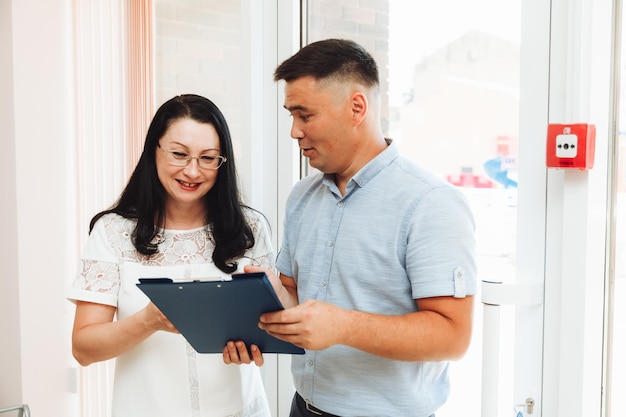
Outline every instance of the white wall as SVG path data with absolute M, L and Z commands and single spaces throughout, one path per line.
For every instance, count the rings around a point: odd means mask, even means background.
M 0 95 L 0 128 L 3 132 L 2 148 L 8 157 L 1 163 L 3 199 L 0 227 L 6 235 L 2 242 L 0 293 L 2 343 L 0 347 L 0 406 L 23 402 L 28 403 L 34 416 L 70 416 L 67 407 L 69 375 L 69 330 L 67 326 L 68 303 L 64 298 L 65 286 L 71 273 L 67 260 L 74 236 L 69 204 L 73 199 L 68 182 L 66 142 L 72 136 L 70 76 L 68 32 L 71 28 L 69 2 L 64 0 L 0 0 L 0 50 L 3 56 L 0 71 L 2 91 Z

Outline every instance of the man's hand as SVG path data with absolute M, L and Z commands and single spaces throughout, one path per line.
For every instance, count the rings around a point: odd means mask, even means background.
M 313 350 L 321 350 L 336 344 L 343 343 L 343 335 L 346 328 L 344 319 L 348 312 L 338 307 L 328 303 L 313 300 L 309 300 L 292 308 L 275 312 L 266 313 L 262 315 L 259 327 L 275 337 L 292 343 L 303 348 Z

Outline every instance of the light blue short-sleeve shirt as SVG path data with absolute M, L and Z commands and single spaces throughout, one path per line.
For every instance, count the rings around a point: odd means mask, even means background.
M 334 183 L 332 175 L 314 174 L 297 182 L 287 201 L 283 241 L 277 260 L 277 270 L 297 280 L 299 302 L 311 299 L 328 302 L 343 308 L 387 315 L 398 315 L 417 311 L 415 299 L 439 296 L 462 297 L 476 293 L 476 280 L 474 220 L 466 199 L 458 189 L 401 156 L 393 142 L 386 149 L 357 173 L 349 182 L 343 197 Z M 449 393 L 448 362 L 410 362 L 390 360 L 342 345 L 336 345 L 321 351 L 307 350 L 305 354 L 292 356 L 292 371 L 296 389 L 301 396 L 320 409 L 341 416 L 403 416 L 428 417 L 444 403 Z

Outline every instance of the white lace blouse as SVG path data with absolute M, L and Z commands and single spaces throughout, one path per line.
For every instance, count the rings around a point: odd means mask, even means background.
M 254 365 L 225 365 L 220 354 L 198 354 L 180 334 L 157 332 L 132 349 L 116 358 L 112 413 L 112 417 L 223 417 L 227 416 L 248 417 L 270 417 L 270 411 L 258 367 Z M 81 258 L 77 277 L 68 292 L 68 299 L 111 305 L 117 308 L 116 317 L 120 319 L 130 316 L 144 307 L 150 301 L 136 285 L 140 277 L 199 278 L 220 278 L 227 275 L 214 266 L 211 258 L 214 245 L 209 227 L 187 230 L 163 230 L 158 237 L 159 254 L 147 257 L 137 252 L 129 239 L 136 222 L 114 214 L 108 214 L 99 219 L 88 239 Z M 255 239 L 255 245 L 238 260 L 238 272 L 243 272 L 243 266 L 249 264 L 275 268 L 275 258 L 266 221 L 255 212 L 246 211 Z

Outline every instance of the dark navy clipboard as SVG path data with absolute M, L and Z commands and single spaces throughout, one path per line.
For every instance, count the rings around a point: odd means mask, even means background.
M 273 337 L 258 327 L 260 315 L 266 312 L 282 310 L 283 307 L 265 273 L 252 273 L 234 274 L 231 281 L 198 281 L 176 282 L 168 278 L 140 278 L 140 283 L 136 285 L 143 291 L 180 332 L 198 353 L 222 353 L 223 349 L 228 341 L 243 340 L 249 348 L 250 344 L 258 345 L 262 353 L 304 354 L 304 350 L 292 344 Z

